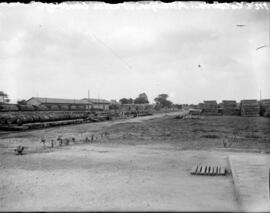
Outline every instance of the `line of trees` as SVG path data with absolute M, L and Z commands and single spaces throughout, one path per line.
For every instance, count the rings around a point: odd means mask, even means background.
M 142 93 L 140 94 L 139 94 L 137 98 L 134 99 L 130 98 L 123 98 L 119 100 L 120 104 L 147 104 L 149 103 L 148 98 L 146 94 L 147 93 Z
M 173 102 L 169 100 L 168 101 L 169 95 L 167 94 L 159 94 L 154 100 L 156 105 L 155 106 L 155 107 L 157 110 L 163 108 L 170 108 L 174 107 L 180 109 L 181 107 L 181 105 L 177 104 L 173 104 Z M 148 98 L 146 94 L 147 93 L 140 93 L 137 98 L 134 99 L 130 98 L 121 98 L 119 101 L 120 104 L 147 104 L 149 103 Z

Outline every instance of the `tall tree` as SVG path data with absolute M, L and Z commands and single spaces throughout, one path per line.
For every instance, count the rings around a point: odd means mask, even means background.
M 0 91 L 0 104 L 3 103 L 1 104 L 8 103 L 10 102 L 10 99 L 9 99 L 7 94 L 2 91 Z
M 139 94 L 139 95 L 134 101 L 135 104 L 148 104 L 149 103 L 148 98 L 146 94 L 147 93 L 143 93 Z
M 160 106 L 162 108 L 166 107 L 169 108 L 171 107 L 173 103 L 170 101 L 166 99 L 169 97 L 168 94 L 159 94 L 161 95 L 157 95 L 159 96 L 154 99 L 154 100 L 158 106 Z
M 128 99 L 127 98 L 123 98 L 119 100 L 120 104 L 128 104 Z
M 118 101 L 122 104 L 133 104 L 133 102 L 134 102 L 132 98 L 126 99 L 128 98 L 123 98 Z
M 133 104 L 134 102 L 135 101 L 131 98 L 129 98 L 128 101 L 129 104 Z

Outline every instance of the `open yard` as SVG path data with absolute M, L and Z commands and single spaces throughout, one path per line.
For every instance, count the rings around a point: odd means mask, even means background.
M 0 211 L 38 211 L 58 210 L 62 211 L 85 210 L 165 210 L 188 211 L 239 211 L 232 176 L 190 176 L 190 170 L 195 164 L 216 165 L 229 167 L 228 156 L 233 153 L 242 152 L 270 153 L 270 119 L 262 117 L 249 118 L 241 117 L 220 117 L 216 116 L 202 117 L 194 117 L 183 119 L 177 119 L 175 113 L 172 115 L 143 117 L 129 120 L 84 124 L 8 134 L 2 134 L 0 138 L 0 166 L 1 170 L 0 181 Z M 46 138 L 46 141 L 54 140 L 60 135 L 67 137 L 74 137 L 76 142 L 60 147 L 57 143 L 54 148 L 50 148 L 50 144 L 41 144 L 41 138 Z M 26 146 L 26 154 L 21 156 L 15 154 L 13 150 L 18 145 Z M 98 136 L 106 131 L 107 136 L 99 137 L 91 143 L 84 143 L 85 137 Z

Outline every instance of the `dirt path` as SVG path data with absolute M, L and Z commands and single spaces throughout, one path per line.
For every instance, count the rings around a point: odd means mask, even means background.
M 112 210 L 128 210 L 139 211 L 143 210 L 164 211 L 237 211 L 238 207 L 235 199 L 231 176 L 221 177 L 191 176 L 189 172 L 191 167 L 198 162 L 219 165 L 228 166 L 227 153 L 220 152 L 188 151 L 176 151 L 169 145 L 141 145 L 137 146 L 123 145 L 88 145 L 69 146 L 49 153 L 27 155 L 23 156 L 6 155 L 1 157 L 1 165 L 0 186 L 1 190 L 0 205 L 0 211 L 70 211 L 93 210 L 97 211 Z

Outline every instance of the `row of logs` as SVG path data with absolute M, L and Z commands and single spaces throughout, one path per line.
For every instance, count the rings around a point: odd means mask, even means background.
M 3 124 L 8 124 L 8 125 L 12 124 L 21 125 L 27 123 L 46 122 L 53 121 L 68 120 L 77 119 L 86 118 L 87 115 L 84 113 L 63 112 L 62 112 L 37 112 L 39 113 L 23 114 L 24 113 L 13 114 L 5 113 L 7 114 L 0 115 L 0 123 Z

